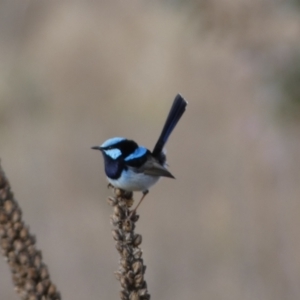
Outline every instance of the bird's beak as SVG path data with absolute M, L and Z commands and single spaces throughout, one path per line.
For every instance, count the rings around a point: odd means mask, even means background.
M 91 149 L 96 150 L 100 150 L 101 152 L 102 148 L 99 146 L 95 146 L 91 147 Z

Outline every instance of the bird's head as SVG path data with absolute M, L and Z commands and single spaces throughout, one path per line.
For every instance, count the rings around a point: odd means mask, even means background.
M 122 137 L 115 137 L 105 141 L 102 145 L 92 147 L 92 149 L 101 151 L 103 155 L 105 160 L 107 159 L 110 160 L 118 160 L 122 158 L 124 159 L 125 158 L 131 154 L 138 148 L 138 144 L 135 142 Z

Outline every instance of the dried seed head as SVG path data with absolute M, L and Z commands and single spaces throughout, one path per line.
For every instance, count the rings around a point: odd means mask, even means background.
M 23 252 L 19 254 L 19 260 L 22 265 L 27 265 L 29 262 L 29 258 L 27 254 L 28 253 Z
M 22 290 L 24 287 L 24 281 L 21 279 L 20 278 L 19 274 L 13 274 L 12 279 L 13 282 L 15 286 L 15 289 Z
M 6 214 L 2 211 L 0 211 L 0 224 L 5 224 L 7 222 L 8 218 Z
M 135 247 L 134 252 L 133 254 L 135 259 L 140 259 L 142 256 L 142 250 L 138 248 L 136 248 Z
M 42 264 L 42 260 L 41 256 L 37 254 L 34 258 L 34 262 L 33 263 L 35 267 L 39 269 L 40 268 Z
M 123 191 L 122 198 L 127 201 L 127 200 L 131 200 L 133 196 L 133 193 L 128 191 Z
M 28 296 L 28 300 L 39 300 L 38 296 L 32 293 Z
M 117 197 L 120 197 L 122 194 L 122 190 L 117 188 L 114 190 L 114 191 Z
M 110 197 L 107 199 L 107 203 L 112 206 L 115 206 L 117 203 L 117 199 L 114 197 Z
M 135 201 L 131 198 L 126 200 L 126 205 L 128 208 L 132 207 L 132 206 L 134 202 Z
M 27 294 L 29 293 L 23 289 L 20 289 L 18 293 L 22 300 L 23 299 L 29 299 L 30 295 L 31 294 Z
M 133 271 L 130 270 L 127 272 L 127 276 L 131 278 L 134 278 L 135 274 L 134 275 Z
M 128 289 L 129 284 L 128 279 L 124 276 L 122 277 L 121 277 L 120 281 L 121 285 L 124 289 Z
M 2 173 L 1 175 L 2 172 L 0 174 L 1 176 L 0 177 L 0 189 L 2 189 L 6 183 L 6 181 L 3 175 Z
M 130 252 L 128 248 L 129 247 L 124 247 L 122 253 L 123 257 L 128 258 L 130 256 Z
M 138 291 L 134 291 L 130 294 L 130 298 L 128 299 L 133 300 L 140 300 L 140 297 Z
M 137 274 L 134 278 L 136 288 L 138 286 L 139 286 L 143 283 L 144 279 L 144 277 L 142 273 Z
M 47 289 L 50 287 L 51 283 L 52 282 L 48 279 L 46 279 L 42 281 L 43 283 L 44 288 Z
M 7 233 L 8 238 L 11 240 L 15 239 L 16 238 L 18 234 L 17 231 L 16 231 L 12 228 L 8 228 Z
M 129 286 L 130 285 L 131 286 L 134 282 L 134 278 L 129 276 L 128 275 L 127 273 L 126 278 Z
M 124 219 L 126 220 L 123 222 L 123 227 L 122 227 L 124 231 L 129 232 L 133 230 L 134 228 L 134 224 L 131 220 L 127 219 Z
M 126 200 L 123 198 L 121 198 L 118 203 L 118 206 L 122 207 L 121 208 L 126 210 L 127 209 Z
M 4 187 L 6 188 L 2 188 L 0 191 L 0 199 L 3 201 L 7 199 L 8 197 L 9 191 L 8 187 Z
M 117 244 L 115 246 L 117 250 L 120 254 L 122 253 L 124 248 L 122 244 L 120 243 L 122 242 L 117 242 Z
M 133 236 L 132 232 L 126 232 L 125 235 L 125 240 L 127 243 L 131 243 L 133 240 Z
M 120 296 L 121 300 L 129 300 L 127 291 L 126 290 L 122 290 L 121 292 L 120 290 Z
M 18 239 L 13 242 L 13 246 L 17 252 L 18 252 L 22 251 L 25 247 L 25 244 L 19 239 Z
M 29 247 L 30 245 L 34 245 L 36 243 L 36 239 L 35 236 L 31 236 L 33 235 L 30 236 L 24 241 L 26 246 Z
M 24 240 L 28 238 L 28 229 L 24 227 L 20 230 L 20 233 L 19 234 L 21 239 Z
M 6 230 L 4 226 L 2 225 L 0 225 L 0 237 L 2 238 L 6 236 Z
M 48 289 L 48 292 L 49 296 L 52 296 L 56 294 L 57 292 L 56 286 L 53 284 L 51 284 Z
M 25 284 L 25 290 L 28 292 L 33 292 L 35 289 L 35 285 L 34 281 L 30 280 L 27 280 Z
M 21 217 L 21 211 L 19 210 L 15 210 L 12 214 L 12 220 L 14 223 L 20 221 Z
M 31 235 L 28 228 L 24 224 L 22 220 L 22 212 L 10 189 L 9 183 L 6 179 L 0 165 L 0 241 L 1 251 L 4 255 L 12 272 L 12 276 L 16 291 L 22 299 L 31 300 L 60 300 L 60 296 L 55 287 L 51 282 L 49 278 L 49 274 L 46 266 L 42 263 L 41 254 L 35 247 L 35 237 Z
M 9 228 L 13 228 L 14 227 L 14 223 L 10 220 L 9 220 L 4 224 L 3 225 L 7 231 Z
M 143 296 L 142 299 L 145 300 L 150 300 L 150 294 L 147 294 Z
M 139 290 L 139 294 L 142 298 L 143 297 L 147 296 L 148 293 L 146 288 L 142 289 Z
M 27 274 L 28 278 L 32 279 L 34 280 L 38 278 L 38 272 L 36 268 L 32 267 L 31 267 L 27 269 Z
M 137 222 L 139 218 L 139 215 L 135 214 L 130 217 L 133 222 Z
M 120 265 L 125 269 L 127 269 L 129 267 L 129 263 L 127 259 L 123 258 L 121 258 L 120 261 Z
M 38 295 L 42 295 L 45 291 L 45 287 L 43 283 L 44 282 L 39 282 L 36 287 L 36 292 L 37 290 Z
M 40 277 L 43 279 L 45 279 L 49 277 L 49 274 L 46 266 L 45 265 L 41 267 L 40 272 Z
M 16 293 L 20 295 L 21 291 L 20 287 L 19 286 L 15 286 L 14 289 L 16 292 Z M 13 277 L 14 277 L 14 276 L 13 275 Z M 27 297 L 27 294 L 26 295 Z
M 135 274 L 142 272 L 143 268 L 143 265 L 141 261 L 139 260 L 138 260 L 134 262 L 132 266 L 132 269 Z
M 9 261 L 15 262 L 16 260 L 16 253 L 15 255 L 14 251 L 12 251 L 8 252 L 8 256 L 7 254 Z
M 113 226 L 118 226 L 120 222 L 120 218 L 117 216 L 113 214 L 113 215 L 110 216 L 110 221 Z
M 19 268 L 18 261 L 17 259 L 12 261 L 12 260 L 5 259 L 7 260 L 5 261 L 7 261 L 9 266 L 10 266 L 11 269 L 18 269 Z
M 35 254 L 40 257 L 41 260 L 42 258 L 42 252 L 40 250 L 36 250 Z
M 150 298 L 150 296 L 147 292 L 146 283 L 143 276 L 145 268 L 143 265 L 142 252 L 139 246 L 142 241 L 142 236 L 134 233 L 135 223 L 138 220 L 139 216 L 135 214 L 131 216 L 131 212 L 129 208 L 133 204 L 132 193 L 130 192 L 126 192 L 119 189 L 114 189 L 115 197 L 110 197 L 107 203 L 113 206 L 113 215 L 110 217 L 112 225 L 116 228 L 112 232 L 113 237 L 116 242 L 116 248 L 120 254 L 121 257 L 119 261 L 119 270 L 115 274 L 116 277 L 120 282 L 123 289 L 119 296 L 123 300 L 127 300 L 131 299 L 136 300 L 146 300 Z
M 133 241 L 133 245 L 136 247 L 138 247 L 142 242 L 142 236 L 140 234 L 136 234 L 134 237 Z
M 32 256 L 36 254 L 37 252 L 37 251 L 34 246 L 35 245 L 31 245 L 27 247 L 27 250 L 30 256 Z
M 6 213 L 6 214 L 10 215 L 12 212 L 14 208 L 13 202 L 10 200 L 8 200 L 4 202 L 4 209 Z
M 114 206 L 113 212 L 114 210 L 114 215 L 120 218 L 122 218 L 122 217 L 124 214 L 123 210 L 118 206 Z
M 119 230 L 113 230 L 112 232 L 113 238 L 117 241 L 122 240 L 122 238 L 121 234 Z
M 23 224 L 20 222 L 15 222 L 13 225 L 12 223 L 14 230 L 19 231 L 23 228 Z
M 1 248 L 6 251 L 7 250 L 9 250 L 11 246 L 11 244 L 8 238 L 3 238 L 1 241 Z
M 28 272 L 26 267 L 25 269 L 24 267 L 19 265 L 18 267 L 16 264 L 15 268 L 16 267 L 17 270 L 18 268 L 18 271 L 20 278 L 24 278 L 25 281 L 25 276 L 26 278 Z

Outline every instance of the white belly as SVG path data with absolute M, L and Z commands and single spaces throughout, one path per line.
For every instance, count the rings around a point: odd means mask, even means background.
M 158 181 L 160 177 L 158 176 L 154 176 L 148 175 L 141 173 L 135 173 L 131 170 L 130 169 L 126 171 L 123 171 L 120 178 L 115 180 L 108 178 L 107 178 L 110 184 L 111 183 L 114 187 L 122 189 L 126 191 L 143 191 L 147 190 Z

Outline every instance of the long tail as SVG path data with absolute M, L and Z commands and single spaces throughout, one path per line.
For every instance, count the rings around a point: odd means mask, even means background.
M 160 136 L 152 152 L 153 156 L 157 156 L 162 152 L 163 148 L 167 141 L 170 135 L 178 122 L 183 114 L 187 105 L 187 101 L 185 101 L 183 97 L 179 94 L 175 97 L 173 104 L 171 108 Z

